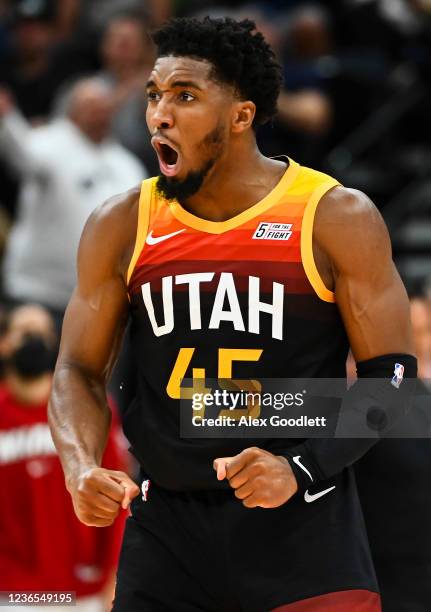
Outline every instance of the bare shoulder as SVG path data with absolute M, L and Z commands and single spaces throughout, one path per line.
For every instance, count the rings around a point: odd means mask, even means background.
M 322 199 L 318 207 L 316 215 L 316 222 L 323 225 L 329 223 L 345 224 L 356 223 L 364 224 L 375 223 L 379 224 L 383 222 L 382 217 L 374 204 L 367 195 L 358 190 L 338 186 L 328 192 Z
M 321 200 L 316 212 L 313 237 L 319 248 L 323 250 L 332 258 L 338 259 L 342 256 L 348 261 L 351 257 L 368 255 L 372 257 L 379 251 L 380 255 L 391 254 L 390 240 L 386 226 L 380 213 L 369 197 L 359 190 L 342 187 L 336 187 L 328 192 Z
M 103 254 L 106 262 L 111 261 L 118 267 L 118 272 L 124 277 L 132 254 L 135 242 L 138 216 L 140 186 L 136 186 L 126 192 L 114 196 L 97 206 L 88 219 L 82 235 L 80 247 L 80 259 L 92 257 L 92 250 L 96 249 Z

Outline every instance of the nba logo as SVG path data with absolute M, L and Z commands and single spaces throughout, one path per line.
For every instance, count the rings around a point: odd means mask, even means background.
M 150 485 L 150 480 L 148 479 L 142 482 L 141 490 L 142 492 L 142 499 L 145 503 L 148 499 L 148 493 Z
M 394 375 L 392 379 L 391 384 L 398 389 L 399 388 L 402 381 L 403 381 L 404 367 L 402 364 L 396 363 L 395 366 L 394 371 Z

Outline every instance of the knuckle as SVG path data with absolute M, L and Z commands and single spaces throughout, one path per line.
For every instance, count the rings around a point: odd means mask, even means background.
M 264 491 L 266 486 L 266 480 L 263 476 L 259 475 L 255 477 L 254 482 L 255 487 L 260 488 Z
M 253 473 L 258 474 L 262 472 L 265 468 L 265 464 L 264 463 L 261 459 L 258 459 L 254 461 L 252 466 L 251 468 L 253 471 Z
M 78 492 L 86 492 L 87 490 L 91 490 L 94 486 L 96 481 L 96 477 L 86 474 L 81 477 L 81 478 L 78 483 L 78 484 L 77 488 Z
M 118 470 L 116 471 L 112 471 L 110 472 L 118 478 L 124 480 L 130 480 L 130 477 L 123 471 Z
M 91 468 L 82 474 L 81 480 L 84 482 L 92 481 L 96 479 L 100 471 L 100 468 Z
M 80 482 L 76 490 L 78 498 L 82 498 L 86 496 L 88 492 L 87 490 L 87 486 L 88 486 L 86 482 Z

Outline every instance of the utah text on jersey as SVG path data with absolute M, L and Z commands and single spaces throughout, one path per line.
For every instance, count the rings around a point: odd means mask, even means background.
M 163 324 L 158 324 L 155 314 L 154 305 L 151 294 L 151 281 L 142 285 L 142 297 L 155 335 L 160 336 L 171 333 L 174 329 L 175 324 L 173 294 L 173 285 L 185 285 L 188 289 L 188 303 L 190 326 L 191 330 L 202 330 L 201 293 L 201 287 L 203 283 L 211 283 L 216 276 L 217 285 L 210 317 L 207 323 L 209 329 L 219 329 L 222 321 L 231 322 L 234 330 L 245 332 L 246 328 L 239 301 L 233 273 L 227 272 L 218 273 L 212 272 L 183 274 L 174 276 L 164 276 L 162 280 Z M 268 313 L 272 319 L 272 337 L 279 340 L 283 340 L 283 320 L 284 284 L 273 282 L 271 302 L 262 302 L 260 294 L 260 278 L 255 276 L 248 276 L 248 285 L 247 332 L 255 334 L 260 334 L 260 313 Z

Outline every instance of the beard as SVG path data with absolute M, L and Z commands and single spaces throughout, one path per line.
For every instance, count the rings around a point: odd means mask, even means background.
M 190 171 L 184 179 L 180 180 L 163 175 L 159 175 L 157 183 L 157 190 L 158 194 L 167 200 L 176 200 L 181 204 L 190 197 L 196 194 L 202 186 L 206 177 L 220 156 L 222 151 L 223 139 L 223 129 L 220 123 L 214 130 L 205 136 L 198 146 L 198 149 L 204 151 L 211 150 L 209 158 L 203 164 L 200 169 Z
M 177 180 L 161 175 L 158 177 L 157 186 L 157 190 L 160 195 L 167 200 L 176 200 L 181 203 L 199 191 L 208 173 L 215 163 L 216 159 L 212 158 L 199 170 L 189 172 L 183 180 Z

